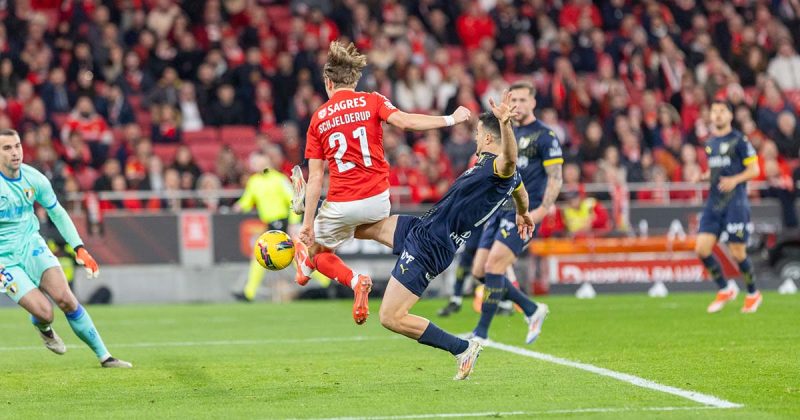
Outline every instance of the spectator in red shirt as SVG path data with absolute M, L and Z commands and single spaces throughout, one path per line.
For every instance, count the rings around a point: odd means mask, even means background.
M 480 44 L 483 38 L 494 38 L 496 31 L 495 23 L 489 15 L 482 9 L 479 1 L 473 0 L 467 7 L 467 11 L 456 19 L 456 30 L 465 48 L 469 50 L 477 48 Z
M 602 19 L 600 11 L 590 0 L 573 0 L 567 2 L 561 10 L 559 17 L 559 25 L 567 29 L 570 33 L 574 34 L 578 31 L 580 22 L 584 17 L 588 17 L 594 27 L 602 27 Z
M 537 236 L 542 238 L 559 237 L 565 236 L 566 228 L 561 210 L 556 206 L 551 206 L 551 208 L 539 224 Z
M 165 104 L 160 106 L 155 106 L 155 118 L 151 125 L 151 135 L 153 142 L 158 144 L 171 143 L 180 143 L 182 136 L 182 132 L 179 112 L 171 105 Z
M 91 99 L 87 96 L 83 96 L 79 98 L 73 111 L 67 119 L 62 128 L 61 135 L 62 141 L 66 141 L 72 132 L 79 132 L 91 151 L 92 160 L 91 165 L 98 169 L 105 161 L 108 156 L 113 137 L 108 125 L 101 115 L 96 112 Z
M 125 176 L 132 187 L 138 188 L 145 185 L 148 169 L 147 165 L 153 153 L 151 140 L 144 138 L 138 140 L 134 147 L 134 156 L 128 158 L 125 167 Z

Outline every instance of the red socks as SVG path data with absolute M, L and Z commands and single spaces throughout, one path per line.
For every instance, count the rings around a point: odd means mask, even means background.
M 322 252 L 312 257 L 313 263 L 317 271 L 347 287 L 352 289 L 351 282 L 355 274 L 353 270 L 348 267 L 338 256 L 331 252 Z

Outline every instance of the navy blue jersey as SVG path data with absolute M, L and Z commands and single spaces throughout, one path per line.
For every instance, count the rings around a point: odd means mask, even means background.
M 710 193 L 707 205 L 716 211 L 721 211 L 731 204 L 747 205 L 747 195 L 745 183 L 741 183 L 733 190 L 727 193 L 721 192 L 718 187 L 721 177 L 727 177 L 736 175 L 744 171 L 746 166 L 757 160 L 756 151 L 743 134 L 735 129 L 726 135 L 719 137 L 712 137 L 706 142 L 705 150 L 708 156 L 708 163 L 710 171 Z
M 507 179 L 496 174 L 495 167 L 496 154 L 483 153 L 474 167 L 466 171 L 456 180 L 442 199 L 422 217 L 419 223 L 428 233 L 432 237 L 440 240 L 440 244 L 454 251 L 471 237 L 476 228 L 487 222 L 490 218 L 508 199 L 516 188 L 523 184 L 518 170 Z
M 553 130 L 548 127 L 538 120 L 531 123 L 513 128 L 518 147 L 518 162 L 517 166 L 529 196 L 529 210 L 537 208 L 541 205 L 547 182 L 547 175 L 545 167 L 556 164 L 563 164 L 564 160 L 560 143 Z M 511 210 L 513 206 L 507 206 L 505 210 Z

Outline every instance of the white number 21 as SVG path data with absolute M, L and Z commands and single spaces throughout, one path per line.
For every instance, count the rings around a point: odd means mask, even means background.
M 342 160 L 347 150 L 347 138 L 342 132 L 335 132 L 330 135 L 329 140 L 329 145 L 332 149 L 338 147 L 334 157 L 336 161 L 339 173 L 343 173 L 355 167 L 354 162 L 344 162 Z M 360 127 L 352 132 L 353 138 L 358 138 L 364 164 L 367 167 L 372 166 L 371 158 L 368 145 L 367 136 L 367 132 L 365 127 Z

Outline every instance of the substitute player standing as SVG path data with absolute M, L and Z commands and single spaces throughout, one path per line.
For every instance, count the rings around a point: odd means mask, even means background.
M 393 216 L 373 225 L 359 228 L 359 237 L 374 239 L 393 248 L 393 252 L 400 256 L 392 272 L 380 309 L 380 319 L 383 327 L 416 340 L 422 344 L 448 351 L 456 357 L 458 365 L 455 380 L 467 379 L 482 348 L 479 339 L 465 340 L 443 331 L 429 320 L 409 313 L 431 281 L 452 263 L 456 251 L 471 234 L 474 229 L 481 226 L 512 196 L 518 213 L 515 221 L 524 239 L 533 232 L 534 226 L 528 213 L 528 199 L 520 174 L 516 171 L 517 148 L 511 123 L 514 112 L 507 96 L 499 106 L 490 100 L 492 112 L 481 114 L 477 128 L 476 139 L 478 146 L 479 161 L 473 168 L 466 171 L 456 180 L 442 199 L 422 217 Z
M 710 314 L 720 311 L 724 305 L 738 297 L 735 285 L 725 280 L 719 263 L 712 253 L 714 245 L 723 233 L 727 234 L 728 248 L 738 264 L 748 291 L 741 313 L 751 313 L 756 311 L 762 302 L 762 296 L 756 287 L 752 264 L 746 253 L 746 247 L 750 231 L 750 210 L 746 188 L 746 182 L 758 176 L 760 171 L 758 165 L 756 152 L 753 147 L 742 133 L 732 128 L 733 112 L 732 106 L 723 100 L 712 101 L 710 112 L 712 127 L 712 136 L 706 143 L 705 150 L 708 156 L 709 172 L 704 176 L 710 179 L 710 193 L 700 220 L 699 232 L 696 243 L 696 252 L 719 288 L 716 298 L 706 309 Z
M 538 338 L 548 307 L 544 304 L 537 305 L 504 277 L 519 256 L 524 252 L 530 238 L 522 238 L 516 228 L 514 207 L 507 205 L 488 222 L 480 240 L 473 264 L 472 275 L 478 279 L 483 279 L 485 287 L 480 319 L 472 334 L 483 339 L 488 338 L 488 330 L 502 300 L 497 296 L 510 296 L 523 310 L 528 327 L 526 343 L 530 344 Z M 518 126 L 513 130 L 518 142 L 518 168 L 529 196 L 531 218 L 537 225 L 551 209 L 560 192 L 562 181 L 562 165 L 564 161 L 560 143 L 553 131 L 533 116 L 536 104 L 534 87 L 529 82 L 517 82 L 509 87 L 510 103 L 516 107 Z
M 389 100 L 377 93 L 355 92 L 355 87 L 366 64 L 366 56 L 360 54 L 352 43 L 346 46 L 338 42 L 332 42 L 324 69 L 324 81 L 329 100 L 314 113 L 308 129 L 305 157 L 309 160 L 309 177 L 307 185 L 303 185 L 302 172 L 295 168 L 292 178 L 295 188 L 294 211 L 306 213 L 299 236 L 296 241 L 297 283 L 305 285 L 314 269 L 355 291 L 353 318 L 357 324 L 364 324 L 368 315 L 368 296 L 373 282 L 368 276 L 356 273 L 334 254 L 335 249 L 353 236 L 357 226 L 376 222 L 388 217 L 390 209 L 389 188 L 389 166 L 384 157 L 381 121 L 405 130 L 425 130 L 442 128 L 466 121 L 471 113 L 465 108 L 460 106 L 453 115 L 445 116 L 433 116 L 406 113 L 396 109 Z M 330 175 L 329 191 L 315 219 L 321 193 L 326 159 Z
M 5 129 L 0 131 L 0 231 L 0 282 L 4 293 L 31 314 L 31 319 L 46 347 L 56 354 L 64 354 L 67 350 L 65 344 L 52 328 L 53 316 L 52 299 L 66 315 L 69 324 L 75 334 L 92 349 L 104 368 L 131 368 L 130 363 L 112 357 L 106 348 L 88 312 L 80 305 L 70 289 L 58 260 L 52 253 L 39 233 L 39 223 L 34 211 L 34 201 L 43 206 L 60 233 L 76 252 L 76 262 L 85 266 L 91 278 L 100 274 L 98 265 L 86 249 L 65 209 L 60 205 L 49 181 L 44 175 L 32 167 L 23 163 L 23 151 L 20 138 L 15 130 Z

